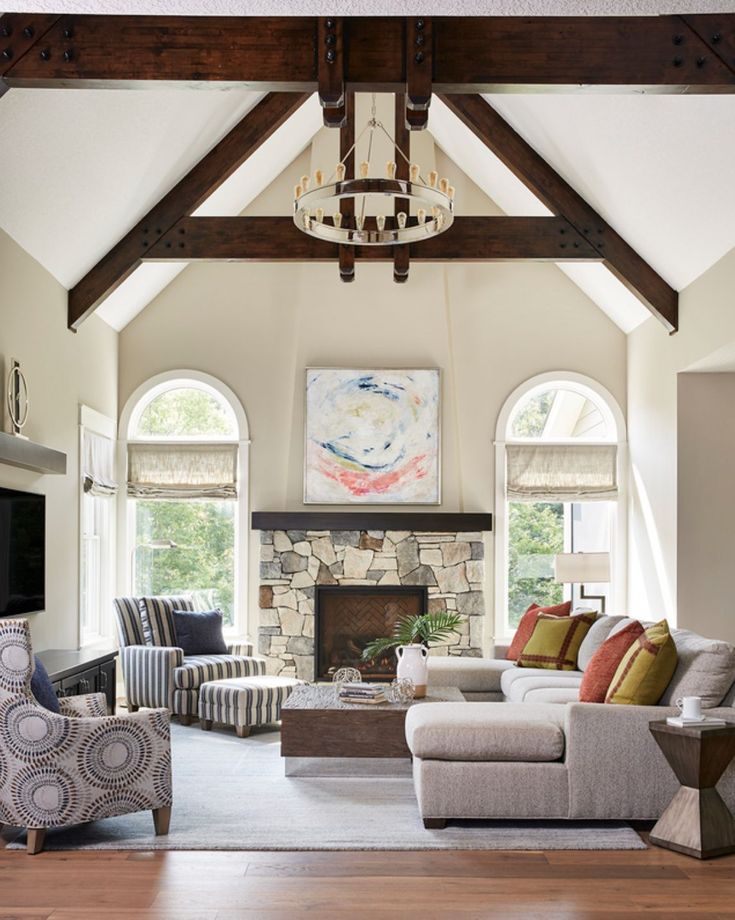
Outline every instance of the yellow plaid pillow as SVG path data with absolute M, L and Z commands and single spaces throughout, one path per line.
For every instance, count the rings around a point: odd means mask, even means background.
M 666 620 L 662 620 L 647 629 L 631 646 L 622 659 L 609 686 L 605 699 L 606 703 L 634 705 L 657 705 L 672 677 L 677 666 L 678 657 L 675 645 Z
M 586 613 L 568 617 L 560 617 L 545 615 L 540 615 L 529 640 L 526 644 L 517 662 L 518 667 L 537 668 L 559 670 L 575 670 L 577 666 L 577 657 L 579 648 L 589 629 L 597 618 L 597 613 Z

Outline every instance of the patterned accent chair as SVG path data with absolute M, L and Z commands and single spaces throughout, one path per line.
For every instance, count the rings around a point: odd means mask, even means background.
M 39 706 L 30 690 L 33 658 L 28 620 L 8 620 L 0 623 L 0 823 L 27 828 L 27 852 L 32 855 L 41 851 L 47 828 L 66 826 L 151 809 L 157 836 L 168 833 L 172 801 L 169 713 L 162 709 L 121 716 L 107 716 L 105 695 L 100 693 L 60 699 L 60 715 Z
M 253 646 L 249 643 L 230 644 L 226 655 L 207 655 L 185 656 L 182 649 L 176 646 L 173 609 L 190 610 L 194 608 L 189 597 L 121 597 L 114 600 L 122 668 L 129 708 L 134 712 L 140 707 L 166 707 L 188 726 L 198 714 L 199 687 L 206 682 L 226 678 L 247 677 L 265 674 L 265 659 L 253 657 Z

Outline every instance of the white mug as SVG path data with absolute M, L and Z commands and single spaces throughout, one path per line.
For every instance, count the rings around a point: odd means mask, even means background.
M 702 716 L 702 701 L 700 697 L 696 696 L 688 696 L 676 700 L 675 704 L 680 711 L 683 719 L 701 720 Z

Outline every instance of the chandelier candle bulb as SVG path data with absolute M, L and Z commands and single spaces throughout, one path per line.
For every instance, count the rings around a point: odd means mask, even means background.
M 426 210 L 423 208 L 419 208 L 417 211 L 417 216 L 419 224 L 425 223 L 427 214 Z
M 450 201 L 454 201 L 455 195 L 455 187 L 451 185 L 449 185 L 447 193 L 450 200 Z
M 308 175 L 303 175 L 300 181 L 304 191 L 308 191 L 309 185 L 310 180 Z
M 439 184 L 439 188 L 445 195 L 448 194 L 449 183 L 447 178 L 441 177 Z
M 410 180 L 412 183 L 416 183 L 418 181 L 420 173 L 420 168 L 419 164 L 412 163 L 409 170 Z
M 342 224 L 342 216 L 341 212 L 336 212 L 333 216 L 333 223 L 336 228 L 340 228 Z
M 432 219 L 437 220 L 440 213 L 440 209 L 435 206 L 431 208 Z
M 303 190 L 301 185 L 297 184 L 294 188 L 294 197 L 297 198 L 297 199 L 301 197 L 302 193 Z
M 337 164 L 335 172 L 337 182 L 341 182 L 345 180 L 346 169 L 345 164 L 341 162 Z
M 393 161 L 388 161 L 386 164 L 386 174 L 388 179 L 395 179 L 396 173 L 396 163 Z
M 432 170 L 429 174 L 429 184 L 431 188 L 436 188 L 438 180 L 438 173 L 436 170 Z
M 406 225 L 407 221 L 407 214 L 404 212 L 399 212 L 397 215 L 397 220 L 399 229 L 404 229 Z
M 317 208 L 315 212 L 317 222 L 323 222 L 324 214 L 324 209 L 322 208 Z
M 378 215 L 376 220 L 378 231 L 382 232 L 385 228 L 386 219 L 384 215 Z
M 320 169 L 316 169 L 314 175 L 314 179 L 316 187 L 322 187 L 324 180 L 324 172 Z
M 368 177 L 369 167 L 369 161 L 362 161 L 359 168 L 360 172 L 360 176 L 364 179 Z

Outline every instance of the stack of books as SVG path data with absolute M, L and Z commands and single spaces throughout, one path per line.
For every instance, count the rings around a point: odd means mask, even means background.
M 667 724 L 676 727 L 723 727 L 730 724 L 722 718 L 703 715 L 701 718 L 697 719 L 686 718 L 681 716 L 671 716 L 666 719 Z
M 339 693 L 339 699 L 345 702 L 367 704 L 373 704 L 383 703 L 387 701 L 383 688 L 381 686 L 368 684 L 359 682 L 351 682 L 342 684 Z

